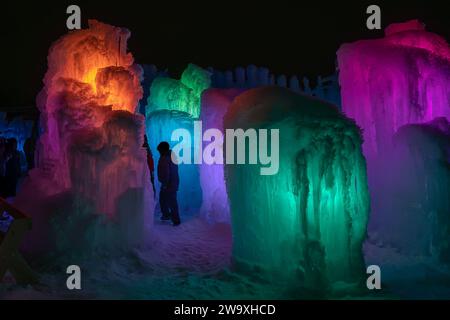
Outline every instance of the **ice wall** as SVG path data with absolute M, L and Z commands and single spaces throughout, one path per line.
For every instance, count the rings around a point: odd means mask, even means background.
M 416 20 L 387 26 L 383 39 L 364 40 L 344 45 L 337 51 L 343 110 L 347 116 L 354 119 L 364 132 L 364 154 L 367 160 L 369 185 L 371 196 L 371 219 L 369 225 L 370 236 L 380 243 L 387 242 L 399 249 L 416 254 L 430 254 L 430 237 L 440 237 L 438 229 L 431 226 L 443 210 L 449 212 L 446 203 L 450 190 L 441 177 L 446 175 L 435 161 L 435 169 L 420 169 L 422 165 L 432 165 L 426 154 L 420 155 L 433 146 L 434 136 L 422 137 L 416 134 L 418 141 L 413 140 L 413 134 L 405 134 L 414 129 L 402 129 L 411 124 L 424 124 L 440 117 L 450 119 L 450 47 L 442 37 L 426 31 L 424 25 Z M 440 191 L 432 195 L 427 188 L 434 188 L 439 185 Z M 430 199 L 434 199 L 435 203 L 431 206 Z M 410 145 L 410 151 L 403 145 Z
M 365 155 L 371 157 L 383 152 L 383 149 L 389 145 L 396 130 L 405 124 L 426 122 L 438 117 L 450 117 L 450 49 L 445 39 L 426 31 L 421 23 L 417 21 L 410 21 L 405 23 L 395 24 L 388 27 L 384 38 L 372 40 L 363 40 L 341 46 L 337 53 L 343 110 L 346 115 L 354 119 L 364 132 L 364 147 Z
M 281 88 L 267 87 L 247 91 L 235 98 L 224 119 L 225 128 L 279 129 L 279 172 L 274 175 L 260 175 L 260 165 L 225 165 L 226 186 L 230 200 L 233 236 L 233 259 L 239 265 L 248 266 L 253 270 L 266 270 L 277 280 L 286 280 L 292 285 L 302 285 L 312 288 L 323 288 L 336 281 L 358 281 L 363 271 L 362 243 L 365 237 L 369 205 L 365 162 L 361 148 L 362 141 L 359 130 L 354 122 L 341 115 L 336 106 Z M 262 146 L 259 139 L 258 150 Z
M 450 124 L 446 118 L 437 118 L 431 122 L 422 124 L 412 124 L 401 127 L 393 137 L 393 147 L 389 154 L 380 165 L 380 171 L 384 172 L 384 186 L 378 190 L 381 201 L 377 209 L 383 214 L 375 214 L 371 219 L 371 232 L 376 241 L 395 247 L 403 253 L 418 255 L 433 256 L 442 261 L 450 262 L 450 243 L 449 239 L 450 221 Z
M 206 164 L 204 163 L 200 165 L 200 176 L 203 198 L 200 212 L 202 217 L 211 223 L 220 222 L 230 223 L 229 202 L 225 184 L 224 172 L 224 168 L 223 164 Z M 202 96 L 201 111 L 201 118 L 203 130 L 205 131 L 211 128 L 218 129 L 224 134 L 223 119 L 234 98 L 245 90 L 242 89 L 207 89 Z M 203 141 L 203 149 L 211 142 Z
M 142 147 L 144 132 L 144 117 L 135 113 L 142 94 L 140 84 L 141 68 L 134 64 L 132 55 L 127 52 L 126 43 L 130 34 L 128 30 L 90 20 L 88 29 L 73 31 L 62 37 L 51 46 L 48 57 L 48 70 L 44 79 L 44 86 L 37 99 L 43 132 L 37 144 L 36 156 L 37 168 L 32 170 L 16 200 L 16 205 L 33 216 L 34 227 L 29 241 L 30 245 L 40 244 L 41 249 L 50 246 L 68 244 L 63 250 L 69 251 L 81 243 L 92 246 L 102 243 L 111 245 L 110 239 L 122 246 L 140 243 L 151 224 L 144 222 L 146 216 L 153 215 L 153 199 L 145 151 Z M 64 240 L 74 234 L 72 241 L 65 241 L 57 237 L 58 233 Z M 67 198 L 66 205 L 57 201 L 62 197 Z
M 271 85 L 288 88 L 298 93 L 303 93 L 309 95 L 314 96 L 339 106 L 341 102 L 339 85 L 338 83 L 337 74 L 324 77 L 318 76 L 314 88 L 310 84 L 310 79 L 297 75 L 274 75 L 268 68 L 262 67 L 258 67 L 254 65 L 250 65 L 245 68 L 239 66 L 233 70 L 222 71 L 208 68 L 211 73 L 211 87 L 224 89 L 239 88 L 243 89 L 256 88 Z

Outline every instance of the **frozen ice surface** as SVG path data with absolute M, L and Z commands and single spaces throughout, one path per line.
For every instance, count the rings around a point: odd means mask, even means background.
M 450 299 L 450 270 L 438 265 L 429 257 L 404 255 L 393 247 L 375 245 L 371 240 L 365 243 L 364 248 L 366 264 L 378 264 L 382 269 L 382 290 L 376 292 L 365 290 L 357 290 L 346 282 L 335 282 L 328 293 L 322 295 L 302 287 L 290 288 L 284 284 L 269 283 L 257 269 L 252 276 L 236 272 L 230 262 L 232 245 L 232 232 L 229 224 L 217 224 L 211 225 L 200 219 L 192 219 L 180 225 L 180 229 L 172 227 L 168 224 L 156 223 L 154 227 L 154 242 L 131 251 L 99 251 L 95 257 L 84 259 L 73 257 L 57 261 L 54 258 L 33 262 L 33 268 L 40 272 L 42 285 L 24 287 L 16 286 L 13 279 L 7 276 L 0 287 L 0 299 L 194 299 L 309 299 L 320 298 L 343 299 L 396 299 L 400 298 L 417 299 Z M 67 276 L 64 270 L 68 263 L 78 263 L 83 271 L 83 291 L 70 291 L 65 288 Z
M 200 176 L 203 198 L 200 213 L 208 221 L 212 223 L 217 222 L 230 222 L 229 202 L 225 184 L 224 172 L 224 168 L 223 164 L 208 164 L 202 163 L 200 166 Z M 234 98 L 245 90 L 239 89 L 207 89 L 202 96 L 202 104 L 201 117 L 203 132 L 211 128 L 218 129 L 224 134 L 223 119 Z M 203 142 L 204 147 L 210 142 Z
M 247 91 L 235 98 L 225 117 L 224 128 L 280 129 L 280 157 L 279 172 L 274 175 L 260 175 L 260 165 L 225 165 L 225 177 L 230 203 L 233 234 L 233 260 L 244 268 L 260 268 L 267 271 L 276 282 L 284 280 L 313 288 L 324 288 L 337 281 L 358 282 L 363 271 L 362 243 L 365 238 L 369 206 L 365 160 L 362 154 L 360 132 L 355 123 L 341 114 L 336 106 L 281 88 L 268 87 Z
M 133 57 L 126 49 L 127 40 L 130 34 L 128 30 L 90 20 L 88 29 L 73 31 L 62 37 L 51 46 L 48 57 L 48 69 L 44 79 L 44 87 L 36 100 L 41 114 L 40 122 L 43 132 L 39 139 L 35 156 L 37 167 L 30 172 L 15 200 L 15 205 L 33 217 L 33 229 L 27 236 L 24 247 L 28 252 L 48 254 L 58 248 L 63 252 L 90 250 L 97 247 L 112 246 L 119 243 L 125 247 L 144 240 L 152 225 L 153 197 L 145 151 L 142 147 L 144 132 L 144 117 L 135 113 L 142 94 L 140 67 L 134 64 Z
M 177 80 L 165 77 L 157 78 L 153 81 L 150 89 L 151 93 L 147 101 L 146 114 L 148 115 L 154 111 L 163 110 L 170 110 L 184 112 L 188 114 L 194 118 L 198 118 L 200 113 L 201 97 L 202 92 L 210 86 L 211 82 L 210 78 L 211 74 L 207 71 L 193 64 L 189 64 L 182 74 L 181 79 Z
M 388 27 L 384 38 L 372 40 L 364 40 L 342 45 L 337 53 L 339 70 L 339 82 L 341 86 L 342 104 L 344 113 L 355 121 L 364 131 L 364 153 L 369 159 L 369 168 L 372 156 L 383 152 L 383 149 L 389 146 L 395 132 L 404 124 L 427 122 L 439 117 L 450 117 L 450 48 L 444 38 L 419 28 L 420 23 L 416 21 L 393 25 Z
M 154 242 L 136 248 L 132 251 L 101 251 L 90 259 L 71 256 L 58 260 L 51 257 L 47 260 L 34 261 L 33 266 L 41 275 L 41 285 L 24 287 L 16 286 L 12 279 L 6 279 L 0 288 L 0 298 L 5 299 L 212 299 L 300 299 L 327 298 L 373 298 L 367 290 L 361 292 L 348 285 L 336 284 L 333 292 L 323 295 L 300 286 L 289 287 L 284 284 L 269 283 L 257 269 L 251 276 L 234 271 L 231 261 L 232 236 L 230 224 L 209 224 L 200 218 L 190 220 L 175 228 L 168 224 L 156 223 L 154 227 Z M 82 291 L 68 291 L 65 286 L 67 275 L 64 271 L 68 264 L 79 264 L 83 272 Z M 374 260 L 374 253 L 385 252 L 381 250 L 371 251 L 370 258 Z M 387 289 L 379 296 L 386 296 Z M 340 285 L 339 291 L 335 288 Z
M 450 47 L 444 38 L 425 30 L 424 25 L 416 20 L 387 26 L 384 39 L 364 40 L 342 45 L 337 54 L 338 59 L 343 111 L 360 126 L 364 134 L 364 154 L 367 160 L 369 189 L 371 194 L 371 216 L 368 233 L 379 242 L 392 245 L 405 254 L 418 254 L 444 257 L 448 255 L 448 221 L 450 212 L 448 203 L 450 188 L 448 181 L 448 157 L 444 141 L 448 139 L 441 127 L 450 119 Z
M 382 199 L 375 208 L 377 214 L 371 217 L 370 230 L 382 243 L 391 245 L 406 254 L 428 256 L 444 262 L 450 262 L 450 245 L 449 241 L 450 221 L 450 125 L 446 118 L 438 118 L 431 122 L 420 124 L 411 124 L 401 127 L 393 138 L 394 145 L 391 151 L 378 165 L 383 175 L 383 184 L 378 191 L 378 196 Z

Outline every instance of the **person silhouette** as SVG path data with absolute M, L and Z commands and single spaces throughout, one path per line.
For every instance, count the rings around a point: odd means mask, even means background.
M 181 223 L 178 210 L 177 195 L 179 184 L 178 165 L 172 161 L 172 151 L 167 141 L 163 141 L 158 145 L 157 149 L 160 154 L 160 156 L 157 169 L 158 179 L 161 184 L 159 199 L 162 215 L 160 220 L 172 220 L 173 225 L 177 226 Z

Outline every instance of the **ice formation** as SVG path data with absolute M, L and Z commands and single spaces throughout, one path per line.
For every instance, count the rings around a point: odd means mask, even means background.
M 443 162 L 429 160 L 429 155 L 419 153 L 436 148 L 437 141 L 431 141 L 438 138 L 434 134 L 423 138 L 407 125 L 420 125 L 442 117 L 450 120 L 450 47 L 442 37 L 426 31 L 424 25 L 416 20 L 406 22 L 390 25 L 385 29 L 385 37 L 381 39 L 359 41 L 341 46 L 337 54 L 338 59 L 343 111 L 348 116 L 354 119 L 364 132 L 364 154 L 367 160 L 369 185 L 371 194 L 371 218 L 369 226 L 371 237 L 382 243 L 386 242 L 401 250 L 413 253 L 431 254 L 431 246 L 440 247 L 436 241 L 431 241 L 429 237 L 442 240 L 441 235 L 442 229 L 432 228 L 433 221 L 445 222 L 444 213 L 449 214 L 447 202 L 450 190 L 445 181 L 446 172 L 441 166 Z M 423 165 L 431 165 L 435 168 L 423 169 Z M 413 136 L 417 136 L 417 141 L 413 141 Z
M 202 163 L 200 166 L 200 176 L 203 198 L 202 204 L 200 212 L 202 217 L 211 223 L 218 222 L 230 223 L 229 202 L 226 190 L 223 164 L 208 164 Z M 201 112 L 201 118 L 203 130 L 211 128 L 217 129 L 224 133 L 223 119 L 234 98 L 244 91 L 241 89 L 207 89 L 202 97 Z M 203 142 L 204 148 L 207 142 Z
M 396 130 L 405 124 L 426 122 L 438 117 L 450 117 L 450 48 L 444 39 L 432 33 L 425 31 L 423 25 L 416 21 L 410 21 L 405 23 L 395 24 L 386 28 L 386 35 L 383 39 L 365 40 L 343 45 L 337 52 L 343 111 L 348 116 L 354 119 L 364 132 L 364 147 L 365 155 L 370 157 L 382 153 L 384 148 L 388 146 Z
M 383 186 L 377 190 L 379 196 L 382 200 L 377 207 L 377 213 L 371 219 L 371 233 L 383 242 L 400 249 L 402 253 L 435 257 L 441 261 L 450 262 L 450 243 L 449 239 L 450 223 L 450 124 L 446 118 L 437 118 L 431 122 L 423 124 L 412 124 L 401 127 L 394 136 L 392 149 L 387 157 L 379 165 L 379 170 L 384 172 L 383 178 L 384 182 Z
M 6 113 L 0 112 L 0 137 L 8 139 L 11 138 L 15 138 L 17 141 L 17 148 L 20 153 L 21 157 L 21 162 L 22 170 L 27 170 L 26 156 L 24 150 L 24 146 L 27 139 L 31 138 L 33 127 L 33 120 L 26 120 L 20 117 L 16 117 L 9 121 L 8 121 L 6 117 Z
M 151 87 L 151 95 L 149 96 L 146 111 L 146 115 L 157 110 L 172 110 L 185 112 L 194 118 L 198 118 L 200 114 L 201 95 L 203 91 L 209 87 L 211 82 L 209 72 L 193 64 L 189 64 L 187 68 L 183 72 L 180 80 L 162 77 L 154 80 Z
M 233 70 L 223 72 L 212 68 L 207 68 L 211 73 L 211 87 L 225 89 L 238 88 L 243 89 L 256 88 L 271 85 L 288 88 L 298 93 L 303 93 L 309 95 L 314 96 L 339 106 L 341 102 L 340 94 L 340 90 L 336 73 L 326 77 L 317 76 L 316 87 L 311 88 L 309 79 L 304 77 L 301 85 L 297 75 L 292 75 L 288 77 L 285 75 L 273 75 L 268 68 L 250 65 L 246 68 L 238 67 Z
M 55 244 L 60 247 L 64 241 L 56 241 L 52 237 L 58 235 L 48 230 L 54 227 L 67 242 L 67 248 L 77 247 L 80 242 L 93 246 L 115 239 L 112 244 L 128 245 L 142 240 L 145 227 L 149 226 L 144 220 L 146 216 L 151 216 L 153 199 L 145 151 L 142 147 L 144 132 L 144 117 L 135 113 L 143 91 L 140 85 L 141 70 L 133 61 L 132 53 L 127 53 L 126 44 L 130 34 L 128 30 L 89 20 L 89 28 L 68 33 L 53 44 L 48 54 L 48 70 L 44 79 L 44 86 L 37 99 L 43 133 L 39 139 L 36 152 L 37 168 L 32 170 L 16 200 L 16 205 L 32 215 L 34 224 L 31 245 Z M 119 229 L 120 233 L 113 233 L 112 229 Z M 67 199 L 62 203 L 57 201 L 62 198 Z
M 7 138 L 15 138 L 19 144 L 17 146 L 19 151 L 24 152 L 24 145 L 27 139 L 31 137 L 33 125 L 33 121 L 24 119 L 17 117 L 9 121 L 6 118 L 6 113 L 0 111 L 0 137 Z
M 226 186 L 230 200 L 233 240 L 233 257 L 237 265 L 248 266 L 266 270 L 276 278 L 313 288 L 323 288 L 336 281 L 357 282 L 363 271 L 362 243 L 365 238 L 369 206 L 365 160 L 362 154 L 360 132 L 354 122 L 343 116 L 335 106 L 282 88 L 266 87 L 247 91 L 235 98 L 224 119 L 224 128 L 280 129 L 280 161 L 278 175 L 260 176 L 259 165 L 225 165 Z
M 211 81 L 209 72 L 193 64 L 189 64 L 182 74 L 181 79 L 177 80 L 165 77 L 157 78 L 153 81 L 150 89 L 151 93 L 147 101 L 146 114 L 146 131 L 149 138 L 149 143 L 156 164 L 159 158 L 159 154 L 156 148 L 161 141 L 167 141 L 172 147 L 180 141 L 172 141 L 172 134 L 174 130 L 183 128 L 189 131 L 192 138 L 194 135 L 194 121 L 199 119 L 201 107 L 201 98 L 203 91 L 209 87 Z M 180 145 L 186 146 L 190 145 L 192 164 L 179 164 L 180 185 L 178 196 L 178 200 L 181 214 L 186 214 L 190 215 L 197 214 L 202 202 L 202 192 L 200 184 L 199 167 L 193 160 L 196 153 L 199 152 L 196 144 L 192 141 L 181 141 Z M 156 182 L 157 193 L 159 194 L 159 190 L 160 184 Z

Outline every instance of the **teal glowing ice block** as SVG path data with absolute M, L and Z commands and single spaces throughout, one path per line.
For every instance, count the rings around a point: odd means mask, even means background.
M 171 110 L 185 112 L 195 119 L 199 118 L 201 106 L 201 95 L 203 91 L 210 87 L 211 80 L 210 79 L 211 74 L 207 71 L 190 63 L 181 76 L 181 80 L 177 80 L 169 78 L 156 78 L 153 82 L 150 91 L 150 95 L 148 99 L 148 105 L 146 111 L 147 114 L 159 110 Z
M 225 175 L 231 210 L 233 237 L 233 258 L 236 264 L 248 270 L 265 270 L 275 281 L 284 281 L 313 288 L 325 288 L 336 281 L 357 282 L 364 273 L 364 264 L 362 252 L 362 243 L 365 237 L 369 211 L 369 200 L 366 177 L 366 165 L 361 149 L 361 135 L 357 126 L 339 112 L 336 107 L 313 98 L 296 94 L 286 89 L 271 87 L 248 90 L 236 98 L 225 116 L 224 123 L 225 128 L 279 129 L 279 172 L 274 175 L 261 175 L 261 165 L 243 164 L 226 164 Z M 245 157 L 248 161 L 249 150 L 247 145 Z M 258 140 L 258 153 L 262 144 Z M 268 155 L 273 148 L 270 144 Z

